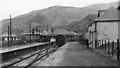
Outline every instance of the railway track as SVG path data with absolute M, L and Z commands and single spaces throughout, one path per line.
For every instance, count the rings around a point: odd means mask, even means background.
M 49 56 L 49 54 L 54 52 L 58 49 L 54 48 L 54 46 L 50 45 L 52 46 L 48 46 L 44 48 L 33 53 L 25 57 L 21 57 L 14 61 L 13 62 L 5 63 L 2 64 L 2 68 L 8 68 L 15 65 L 16 64 L 17 64 L 25 60 L 31 58 L 29 57 L 37 56 L 30 62 L 28 62 L 30 63 L 26 65 L 25 68 L 28 68 L 29 67 L 36 62 L 42 58 L 46 56 Z M 46 53 L 41 55 L 42 52 L 44 52 Z M 49 50 L 51 51 L 48 51 Z
M 47 58 L 49 54 L 55 52 L 56 50 L 52 50 L 49 52 L 42 55 L 41 56 L 40 55 L 38 55 L 28 64 L 24 68 L 28 68 L 33 65 L 36 62 L 43 58 L 43 57 L 47 56 Z M 40 56 L 40 57 L 39 56 Z

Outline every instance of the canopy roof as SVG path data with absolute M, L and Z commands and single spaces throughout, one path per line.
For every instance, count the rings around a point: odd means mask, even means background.
M 80 35 L 72 31 L 69 31 L 65 29 L 56 29 L 54 32 L 54 34 L 62 34 L 75 35 Z
M 3 33 L 1 37 L 8 37 L 8 33 L 4 33 L 4 35 Z M 16 35 L 12 34 L 12 37 L 18 37 Z

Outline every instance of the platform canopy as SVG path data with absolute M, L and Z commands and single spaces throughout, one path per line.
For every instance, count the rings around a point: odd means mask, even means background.
M 65 29 L 56 29 L 54 32 L 54 34 L 58 35 L 56 34 L 62 34 L 67 35 L 65 34 L 70 35 L 80 35 L 72 31 L 69 31 Z
M 4 35 L 3 33 L 1 37 L 8 37 L 8 33 L 4 33 Z M 18 37 L 16 35 L 12 34 L 12 37 Z

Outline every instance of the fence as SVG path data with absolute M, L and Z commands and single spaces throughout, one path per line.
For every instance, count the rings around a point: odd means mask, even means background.
M 86 46 L 92 49 L 93 51 L 96 50 L 96 51 L 99 50 L 103 52 L 109 56 L 116 56 L 118 61 L 120 62 L 120 39 L 117 39 L 116 41 L 102 40 L 97 41 L 97 45 L 95 45 L 94 49 L 93 47 L 89 47 L 89 44 Z

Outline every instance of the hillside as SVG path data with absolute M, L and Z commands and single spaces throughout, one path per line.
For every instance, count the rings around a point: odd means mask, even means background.
M 81 8 L 72 7 L 58 6 L 54 6 L 41 10 L 35 10 L 30 12 L 26 14 L 25 14 L 12 18 L 13 32 L 17 34 L 19 34 L 23 32 L 28 32 L 28 28 L 30 23 L 32 24 L 32 28 L 37 28 L 41 30 L 46 29 L 47 24 L 50 27 L 59 27 L 68 25 L 69 26 L 67 29 L 73 30 L 74 27 L 75 31 L 76 31 L 76 27 L 75 29 L 74 26 L 76 26 L 76 25 L 72 23 L 76 23 L 73 21 L 79 21 L 85 17 L 90 14 L 97 14 L 98 9 L 100 8 L 98 3 L 96 7 L 96 5 L 93 5 Z M 9 23 L 9 19 L 4 19 L 6 20 L 2 20 L 2 31 L 3 33 L 7 32 L 7 27 Z M 104 8 L 104 5 L 108 5 L 109 7 L 106 7 L 106 9 L 110 7 L 112 6 L 109 6 L 116 3 L 111 3 L 109 4 L 103 4 L 103 6 Z M 80 25 L 84 24 L 84 22 L 79 22 L 79 26 Z M 83 26 L 82 26 L 81 29 L 85 27 Z M 93 6 L 95 7 L 97 8 L 93 8 Z M 72 26 L 73 28 L 68 28 L 71 27 Z M 101 4 L 100 5 L 101 7 Z
M 118 2 L 112 2 L 114 3 L 104 4 L 96 4 L 88 6 L 86 7 L 92 9 L 93 8 L 98 10 L 102 10 L 100 9 L 105 10 L 106 8 L 110 8 L 111 6 L 117 8 L 118 6 Z
M 55 27 L 58 28 L 62 28 L 66 29 L 70 31 L 74 31 L 80 34 L 81 33 L 85 33 L 87 31 L 86 26 L 88 26 L 88 24 L 92 23 L 95 18 L 97 18 L 97 14 L 93 14 L 89 15 L 85 17 L 81 20 L 75 21 L 67 25 L 59 27 Z M 82 23 L 82 24 L 81 25 L 81 23 Z

